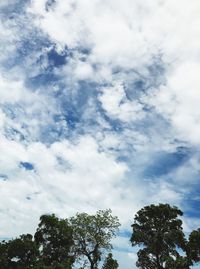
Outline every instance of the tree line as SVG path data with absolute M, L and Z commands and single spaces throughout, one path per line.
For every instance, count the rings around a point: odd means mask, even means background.
M 69 269 L 76 268 L 83 269 L 87 268 L 94 269 L 117 269 L 119 266 L 117 260 L 113 259 L 111 239 L 117 235 L 120 225 L 118 217 L 112 215 L 112 210 L 107 210 L 100 210 L 92 215 L 85 213 L 78 213 L 73 217 L 66 219 L 59 218 L 54 214 L 41 216 L 38 226 L 34 235 L 28 234 L 21 235 L 17 238 L 7 241 L 0 242 L 0 269 Z M 137 212 L 134 218 L 132 226 L 132 234 L 130 240 L 132 246 L 140 246 L 137 253 L 138 259 L 135 266 L 142 269 L 189 269 L 196 263 L 200 262 L 200 228 L 191 232 L 187 238 L 183 233 L 182 222 L 180 218 L 183 214 L 181 210 L 174 206 L 167 204 L 151 205 L 143 208 Z

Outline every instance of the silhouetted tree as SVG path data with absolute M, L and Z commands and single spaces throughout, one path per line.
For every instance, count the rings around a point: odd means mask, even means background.
M 73 237 L 75 245 L 75 250 L 76 256 L 80 259 L 85 262 L 84 264 L 84 268 L 88 267 L 92 269 L 96 269 L 101 258 L 103 254 L 107 251 L 111 250 L 112 246 L 111 241 L 112 237 L 115 236 L 120 224 L 117 217 L 112 216 L 112 210 L 100 210 L 94 215 L 90 215 L 86 213 L 79 213 L 74 217 L 70 219 L 73 230 Z
M 199 229 L 192 231 L 192 232 L 189 237 L 188 249 L 188 253 L 192 261 L 196 262 L 200 262 L 200 227 Z
M 39 250 L 36 244 L 32 239 L 32 235 L 28 234 L 24 235 L 22 235 L 18 238 L 11 240 L 7 242 L 3 241 L 0 245 L 0 268 L 5 269 L 27 269 L 34 268 L 34 266 L 36 266 L 39 254 Z
M 189 257 L 181 256 L 179 250 L 186 252 L 187 244 L 184 234 L 182 230 L 182 221 L 177 217 L 183 215 L 182 211 L 176 207 L 172 207 L 167 204 L 161 204 L 157 205 L 153 205 L 147 206 L 138 211 L 135 217 L 134 222 L 132 225 L 133 232 L 131 240 L 133 246 L 137 245 L 142 246 L 142 249 L 138 251 L 138 260 L 136 264 L 139 267 L 143 269 L 188 269 L 192 263 Z
M 40 265 L 45 266 L 55 269 L 66 269 L 71 267 L 74 261 L 74 258 L 72 254 L 73 239 L 72 236 L 72 229 L 69 224 L 67 220 L 59 219 L 53 214 L 51 215 L 44 215 L 40 217 L 40 222 L 38 226 L 37 230 L 35 234 L 35 241 L 39 247 L 40 251 Z
M 102 269 L 117 269 L 119 266 L 117 260 L 113 259 L 113 257 L 112 253 L 109 253 L 107 257 L 104 262 Z

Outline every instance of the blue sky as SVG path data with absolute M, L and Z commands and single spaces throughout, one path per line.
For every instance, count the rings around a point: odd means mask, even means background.
M 70 216 L 79 211 L 94 212 L 99 209 L 111 208 L 114 214 L 118 215 L 122 224 L 120 235 L 114 240 L 115 256 L 120 260 L 120 268 L 135 268 L 136 252 L 129 244 L 130 228 L 135 213 L 143 206 L 152 203 L 168 202 L 181 208 L 185 213 L 183 220 L 185 233 L 200 227 L 200 189 L 199 185 L 200 163 L 200 107 L 200 57 L 199 53 L 200 39 L 199 16 L 200 4 L 197 0 L 190 3 L 186 0 L 168 1 L 94 0 L 70 1 L 58 0 L 0 0 L 0 39 L 0 172 L 0 238 L 8 238 L 27 232 L 33 232 L 41 214 L 54 212 L 62 217 Z

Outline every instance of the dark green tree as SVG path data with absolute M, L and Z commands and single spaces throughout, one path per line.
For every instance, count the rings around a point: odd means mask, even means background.
M 178 217 L 183 215 L 182 211 L 176 207 L 172 207 L 168 204 L 161 204 L 157 205 L 153 205 L 147 206 L 138 211 L 134 219 L 134 223 L 132 225 L 133 232 L 130 240 L 133 246 L 137 245 L 142 246 L 142 249 L 138 251 L 138 260 L 136 264 L 139 268 L 144 269 L 188 269 L 192 263 L 190 259 L 186 256 L 187 245 L 187 241 L 182 230 L 182 221 Z M 180 254 L 180 250 L 184 253 L 185 251 L 185 255 L 181 256 Z
M 42 215 L 40 218 L 40 222 L 34 237 L 35 237 L 35 241 L 38 246 L 40 250 L 40 259 L 39 263 L 41 268 L 64 269 L 72 268 L 71 267 L 74 261 L 74 257 L 72 253 L 73 242 L 72 233 L 72 229 L 68 221 L 61 219 L 57 218 L 54 214 L 50 215 Z
M 188 249 L 188 253 L 192 261 L 196 262 L 200 262 L 200 227 L 199 229 L 192 231 L 192 232 L 189 237 Z
M 75 245 L 74 246 L 74 250 L 78 258 L 82 263 L 84 268 L 96 269 L 100 260 L 104 254 L 112 248 L 111 240 L 113 236 L 115 236 L 118 229 L 120 225 L 118 218 L 112 215 L 112 211 L 110 210 L 100 210 L 94 215 L 90 215 L 86 213 L 77 213 L 76 216 L 71 218 L 70 221 L 73 228 L 73 236 Z
M 0 245 L 0 268 L 11 269 L 30 269 L 35 267 L 36 266 L 39 254 L 39 250 L 37 246 L 33 240 L 32 239 L 32 235 L 28 234 L 24 235 L 22 235 L 18 238 L 11 240 L 7 242 L 3 241 Z
M 103 265 L 102 269 L 117 269 L 119 267 L 118 263 L 116 259 L 113 259 L 113 257 L 112 253 L 109 253 L 106 258 Z

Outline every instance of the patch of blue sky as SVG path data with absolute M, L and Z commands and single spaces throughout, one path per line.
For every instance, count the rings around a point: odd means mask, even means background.
M 194 269 L 200 269 L 200 264 L 198 264 L 192 267 Z
M 80 81 L 79 82 L 78 87 L 78 91 L 76 96 L 76 100 L 78 104 L 84 105 L 88 100 L 90 96 L 97 96 L 97 90 L 99 86 L 97 83 L 84 80 Z
M 28 141 L 29 136 L 24 134 L 19 130 L 15 128 L 13 128 L 9 126 L 5 127 L 5 137 L 10 140 L 14 140 L 22 142 L 22 143 Z
M 147 67 L 147 71 L 145 75 L 135 70 L 129 70 L 128 73 L 129 74 L 127 79 L 125 83 L 124 84 L 124 88 L 126 93 L 126 97 L 130 100 L 139 100 L 141 96 L 149 91 L 153 88 L 158 88 L 165 80 L 165 66 L 161 59 L 157 58 L 152 62 L 152 64 Z M 120 69 L 119 72 L 121 71 Z
M 140 133 L 148 136 L 150 140 L 154 140 L 156 136 L 163 137 L 163 139 L 166 135 L 170 136 L 171 125 L 170 124 L 166 119 L 162 117 L 162 115 L 156 113 L 151 107 L 145 106 L 144 105 L 143 110 L 145 113 L 145 117 L 139 120 L 134 122 L 134 129 L 138 131 Z
M 190 153 L 188 149 L 186 148 L 181 147 L 176 149 L 176 151 L 171 153 L 165 152 L 160 152 L 155 154 L 153 160 L 153 162 L 148 165 L 144 170 L 143 175 L 146 178 L 156 178 L 167 174 L 171 172 L 185 163 L 190 157 Z
M 9 237 L 0 237 L 0 242 L 5 241 L 11 240 L 13 238 Z
M 137 79 L 131 82 L 127 83 L 128 85 L 125 84 L 125 90 L 127 99 L 131 100 L 138 99 L 141 95 L 141 94 L 146 88 L 146 81 L 144 79 L 140 78 Z
M 0 182 L 1 180 L 5 181 L 9 178 L 8 177 L 6 174 L 0 174 Z
M 76 109 L 71 107 L 70 109 L 68 108 L 65 112 L 64 116 L 68 126 L 71 129 L 76 129 L 77 124 L 81 121 L 81 113 L 76 110 Z
M 30 3 L 31 0 L 15 0 L 11 2 L 8 5 L 4 5 L 4 6 L 0 8 L 1 18 L 5 17 L 9 18 L 14 14 L 20 14 L 24 12 L 24 9 L 28 3 Z
M 29 133 L 27 124 L 20 122 L 20 119 L 24 118 L 26 114 L 25 110 L 24 109 L 21 105 L 15 104 L 17 105 L 5 104 L 7 105 L 3 105 L 2 108 L 5 114 L 11 121 L 16 123 L 19 122 L 21 123 L 14 126 L 13 126 L 11 122 L 6 124 L 5 125 L 5 137 L 10 140 L 15 140 L 23 142 L 28 141 L 32 138 L 31 137 Z
M 43 49 L 46 49 L 52 45 L 49 41 L 48 39 L 41 35 L 40 31 L 39 31 L 35 28 L 33 28 L 31 33 L 27 32 L 29 33 L 25 34 L 21 42 L 18 46 L 18 48 L 17 52 L 18 58 L 22 58 L 21 59 L 21 62 L 27 57 L 31 55 L 35 52 L 37 52 L 41 51 L 42 54 Z M 39 64 L 38 58 L 35 58 L 35 61 L 36 59 Z M 20 63 L 20 59 L 19 59 L 17 63 Z M 28 35 L 29 34 L 31 35 L 31 39 Z
M 85 113 L 87 112 L 89 106 L 89 102 L 92 97 L 93 103 L 93 105 L 96 106 L 96 87 L 99 86 L 94 83 L 91 83 L 88 81 L 80 81 L 77 90 L 74 92 L 72 88 L 66 88 L 62 91 L 60 92 L 59 97 L 57 101 L 59 104 L 62 113 L 62 117 L 64 117 L 68 124 L 69 128 L 75 129 L 76 125 L 84 121 L 85 124 L 85 121 L 90 122 L 92 117 L 93 121 L 95 119 L 95 115 L 89 115 L 85 117 Z M 56 119 L 59 120 L 59 116 L 57 116 Z
M 48 10 L 52 9 L 56 2 L 56 0 L 47 0 L 45 6 L 46 11 L 50 11 Z
M 3 105 L 3 110 L 7 117 L 19 124 L 15 127 L 8 125 L 5 126 L 5 135 L 8 139 L 22 141 L 36 140 L 40 139 L 42 143 L 48 144 L 58 140 L 66 135 L 67 125 L 65 118 L 59 110 L 59 104 L 58 109 L 55 114 L 52 112 L 45 116 L 49 117 L 48 123 L 45 121 L 40 121 L 40 127 L 38 130 L 37 136 L 35 137 L 31 134 L 28 123 L 28 119 L 34 117 L 37 119 L 39 116 L 39 111 L 33 112 L 31 115 L 27 114 L 26 107 L 21 104 L 16 104 L 12 105 Z M 25 119 L 26 123 L 22 123 L 21 119 Z
M 138 78 L 131 81 L 129 81 L 125 83 L 124 87 L 126 95 L 126 98 L 131 101 L 135 100 L 141 103 L 143 103 L 143 99 L 142 101 L 143 96 L 147 94 L 153 89 L 156 87 L 158 87 L 157 83 L 154 80 L 152 83 L 152 79 L 148 78 Z M 144 105 L 146 105 L 145 102 Z
M 11 119 L 15 119 L 20 110 L 21 110 L 19 105 L 15 105 L 11 104 L 7 105 L 9 104 L 3 104 L 2 107 L 3 111 L 6 115 L 8 117 Z
M 28 78 L 26 82 L 26 86 L 30 87 L 33 90 L 38 90 L 39 88 L 43 88 L 42 89 L 47 86 L 56 85 L 58 85 L 60 81 L 60 76 L 52 73 L 50 72 L 43 72 L 45 73 L 41 73 L 33 77 Z
M 88 134 L 86 133 L 92 134 L 98 131 L 103 132 L 108 131 L 118 133 L 123 132 L 124 128 L 123 123 L 117 119 L 113 119 L 107 116 L 105 112 L 98 106 L 98 101 L 93 94 L 88 94 L 87 88 L 85 91 L 80 91 L 75 99 L 67 97 L 62 97 L 62 115 L 57 114 L 54 118 L 57 123 L 64 118 L 69 129 L 67 133 L 65 133 L 65 137 L 70 138 L 70 135 L 75 136 L 73 135 Z M 109 124 L 105 127 L 103 127 L 99 124 L 98 119 L 99 115 Z M 88 113 L 89 99 L 91 102 L 92 97 L 92 102 L 94 106 L 94 113 Z
M 81 121 L 82 113 L 81 115 L 81 110 L 77 109 L 76 106 L 75 106 L 69 102 L 66 101 L 65 104 L 66 105 L 65 107 L 63 103 L 62 106 L 62 119 L 63 117 L 67 124 L 70 129 L 75 129 L 77 124 Z M 56 122 L 58 122 L 60 118 L 58 114 L 55 118 Z
M 165 79 L 166 66 L 163 61 L 161 56 L 159 55 L 157 55 L 153 60 L 151 65 L 148 66 L 149 76 L 152 85 L 149 86 L 155 87 L 159 86 L 161 83 L 162 85 L 165 80 L 166 78 Z
M 84 56 L 89 56 L 91 53 L 91 48 L 87 47 L 79 46 L 81 47 L 77 47 L 78 52 Z M 84 59 L 83 60 L 84 62 Z
M 26 23 L 27 24 L 31 24 L 30 19 L 24 18 L 20 18 L 21 22 L 21 26 L 18 26 L 19 35 L 21 35 L 20 39 L 21 40 L 16 42 L 15 46 L 16 50 L 14 54 L 9 54 L 2 64 L 4 68 L 20 67 L 27 71 L 27 76 L 31 70 L 36 64 L 38 69 L 39 68 L 43 69 L 43 61 L 42 63 L 44 51 L 49 48 L 53 44 L 44 36 L 43 36 L 41 32 L 33 26 L 31 30 L 27 29 Z M 30 60 L 28 64 L 27 63 L 28 58 L 32 60 L 32 63 Z M 15 28 L 15 20 L 13 17 L 14 22 L 13 23 Z
M 21 167 L 25 169 L 31 171 L 29 170 L 34 170 L 34 165 L 32 163 L 28 162 L 22 162 L 21 160 L 20 164 L 20 168 Z
M 58 157 L 55 159 L 57 159 L 57 163 L 60 170 L 64 171 L 71 170 L 72 167 L 70 163 L 65 159 L 60 156 L 56 156 Z
M 119 247 L 115 246 L 114 249 L 116 252 L 129 253 L 131 252 L 129 251 L 132 251 L 131 245 L 130 247 Z
M 131 228 L 130 226 L 130 230 L 121 230 L 118 232 L 118 236 L 125 237 L 125 238 L 129 238 L 129 240 L 132 234 L 131 229 Z
M 67 60 L 68 57 L 72 56 L 70 52 L 69 52 L 67 48 L 59 53 L 56 49 L 55 47 L 51 48 L 47 53 L 48 61 L 49 61 L 49 65 L 52 65 L 54 67 L 59 67 L 66 64 Z
M 125 126 L 126 126 L 128 125 L 124 123 L 118 119 L 114 119 L 108 116 L 106 115 L 108 114 L 103 113 L 101 114 L 105 121 L 106 120 L 109 124 L 109 130 L 112 131 L 113 131 L 119 134 L 123 132 L 125 128 Z M 106 128 L 107 130 L 107 127 Z
M 35 62 L 33 62 L 33 66 L 29 67 L 32 69 L 33 68 L 37 69 L 37 70 L 36 74 L 30 72 L 30 76 L 27 71 L 27 77 L 25 82 L 26 86 L 30 88 L 34 91 L 39 89 L 42 90 L 45 88 L 45 92 L 47 92 L 47 85 L 49 89 L 50 87 L 48 86 L 55 86 L 57 90 L 53 92 L 51 88 L 51 94 L 56 96 L 54 97 L 60 97 L 56 95 L 58 95 L 62 94 L 62 90 L 66 87 L 65 83 L 63 81 L 63 77 L 61 73 L 59 75 L 59 72 L 55 72 L 55 68 L 58 68 L 66 64 L 69 57 L 72 57 L 71 52 L 66 49 L 61 52 L 58 53 L 54 46 L 51 44 L 46 43 L 42 44 L 41 43 L 41 48 L 36 48 L 40 53 L 39 52 L 39 57 L 35 59 Z M 30 53 L 32 53 L 32 51 L 30 48 Z
M 184 210 L 184 214 L 187 218 L 188 217 L 200 218 L 200 188 L 199 184 L 196 184 L 196 186 L 193 186 L 192 190 L 191 190 L 185 195 L 185 199 L 183 201 Z
M 70 134 L 68 129 L 67 126 L 63 126 L 63 125 L 59 123 L 59 126 L 55 124 L 50 125 L 50 123 L 47 127 L 47 125 L 42 126 L 42 127 L 38 136 L 38 140 L 42 143 L 49 145 L 57 141 L 59 141 L 63 139 L 68 138 Z
M 21 121 L 22 118 L 26 117 L 26 113 L 25 108 L 22 104 L 18 103 L 16 104 L 4 104 L 2 107 L 3 111 L 8 118 L 15 122 L 20 122 L 20 125 L 18 126 L 20 129 L 20 130 L 13 126 L 10 126 L 10 124 L 7 125 L 6 123 L 5 128 L 10 134 L 19 133 L 17 134 L 21 133 L 22 134 L 28 127 L 28 125 L 22 122 Z
M 127 163 L 128 165 L 129 161 L 129 156 L 125 155 L 126 153 L 125 151 L 124 154 L 121 152 L 119 152 L 123 154 L 119 154 L 121 155 L 116 158 L 116 160 L 120 162 Z

